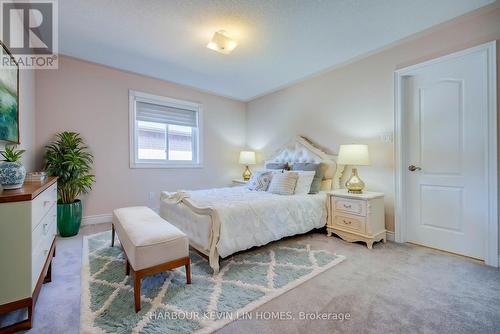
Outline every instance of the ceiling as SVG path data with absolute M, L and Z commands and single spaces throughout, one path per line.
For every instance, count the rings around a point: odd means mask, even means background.
M 298 81 L 304 78 L 378 49 L 403 38 L 493 2 L 494 0 L 269 0 L 174 0 L 65 0 L 59 2 L 59 51 L 63 54 L 181 84 L 240 100 L 247 101 Z M 236 38 L 240 45 L 228 56 L 205 48 L 213 33 L 221 29 L 225 30 Z

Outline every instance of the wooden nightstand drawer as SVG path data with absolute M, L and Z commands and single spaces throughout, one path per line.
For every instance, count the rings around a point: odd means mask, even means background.
M 366 201 L 361 200 L 351 199 L 336 197 L 332 197 L 334 210 L 347 213 L 361 216 L 366 217 Z
M 361 241 L 366 242 L 367 247 L 371 249 L 374 242 L 379 241 L 386 241 L 386 235 L 384 217 L 384 201 L 382 193 L 370 192 L 364 192 L 360 194 L 353 194 L 339 189 L 328 193 L 329 199 L 327 200 L 328 210 L 327 235 L 335 234 L 344 240 L 350 242 Z
M 347 215 L 336 215 L 334 218 L 334 225 L 336 225 L 341 228 L 345 228 L 354 231 L 361 232 L 365 232 L 365 222 L 363 218 Z

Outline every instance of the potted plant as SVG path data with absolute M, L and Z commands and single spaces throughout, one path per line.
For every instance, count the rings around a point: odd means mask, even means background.
M 58 177 L 58 200 L 57 211 L 58 215 L 57 224 L 60 235 L 64 237 L 73 236 L 77 234 L 81 223 L 82 213 L 82 207 L 81 200 L 77 198 L 80 194 L 84 194 L 89 192 L 95 179 L 91 172 L 93 161 L 93 157 L 79 134 L 74 132 L 61 132 L 56 135 L 56 141 L 46 146 L 46 170 L 50 175 Z
M 4 161 L 0 163 L 0 183 L 3 189 L 17 189 L 22 187 L 26 174 L 25 168 L 19 160 L 22 156 L 26 150 L 16 150 L 15 146 L 6 146 L 4 150 L 0 152 L 4 159 Z

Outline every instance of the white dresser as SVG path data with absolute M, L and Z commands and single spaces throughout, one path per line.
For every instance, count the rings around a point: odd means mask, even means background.
M 51 177 L 42 182 L 25 182 L 22 188 L 14 190 L 5 190 L 0 192 L 0 266 L 2 273 L 0 277 L 0 314 L 7 313 L 17 309 L 28 308 L 28 319 L 5 328 L 0 328 L 0 332 L 11 332 L 31 328 L 32 322 L 32 315 L 38 294 L 42 284 L 51 280 L 51 265 L 55 250 L 55 236 L 57 232 L 57 178 Z
M 373 192 L 364 192 L 361 194 L 353 194 L 349 193 L 345 190 L 341 189 L 328 193 L 327 202 L 328 211 L 327 232 L 329 237 L 333 233 L 345 240 L 351 242 L 358 241 L 362 241 L 366 243 L 368 248 L 372 248 L 373 242 L 380 241 L 386 242 L 386 237 L 383 193 Z

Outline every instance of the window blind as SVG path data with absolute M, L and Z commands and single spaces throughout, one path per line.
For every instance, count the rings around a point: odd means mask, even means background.
M 185 109 L 161 105 L 139 101 L 136 101 L 136 119 L 139 121 L 143 121 L 176 125 L 194 127 L 198 127 L 198 119 L 196 111 Z

